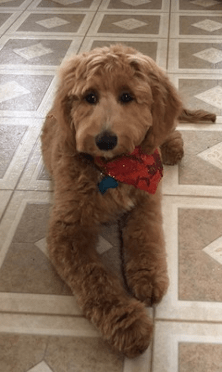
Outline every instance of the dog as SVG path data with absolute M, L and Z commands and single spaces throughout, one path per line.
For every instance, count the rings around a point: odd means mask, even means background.
M 83 313 L 96 327 L 104 339 L 116 350 L 131 358 L 138 356 L 146 350 L 152 338 L 153 325 L 144 308 L 159 303 L 167 290 L 169 282 L 167 272 L 166 255 L 161 212 L 161 182 L 157 181 L 155 192 L 150 193 L 136 184 L 117 181 L 111 176 L 116 185 L 102 191 L 99 187 L 105 176 L 104 170 L 111 161 L 126 159 L 137 149 L 142 155 L 148 157 L 155 153 L 158 164 L 155 174 L 162 172 L 159 151 L 164 164 L 177 164 L 183 157 L 183 142 L 180 132 L 175 129 L 179 117 L 188 121 L 203 118 L 203 112 L 192 112 L 184 110 L 179 94 L 166 75 L 152 59 L 131 48 L 121 45 L 113 45 L 77 55 L 64 63 L 60 69 L 58 87 L 52 108 L 46 118 L 41 134 L 43 159 L 54 181 L 54 202 L 49 223 L 47 241 L 50 258 L 60 276 L 72 290 Z M 124 274 L 128 292 L 120 283 L 119 279 L 105 268 L 95 248 L 97 243 L 101 224 L 122 219 Z

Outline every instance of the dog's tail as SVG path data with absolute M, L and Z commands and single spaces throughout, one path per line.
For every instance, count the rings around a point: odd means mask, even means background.
M 203 122 L 211 122 L 215 123 L 216 119 L 216 115 L 207 111 L 201 110 L 190 110 L 183 108 L 183 109 L 179 117 L 179 121 L 182 122 L 198 123 Z

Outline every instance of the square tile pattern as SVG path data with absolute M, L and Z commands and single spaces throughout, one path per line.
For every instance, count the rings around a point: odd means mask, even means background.
M 198 39 L 194 38 L 196 39 L 187 41 L 183 40 L 171 40 L 170 44 L 169 53 L 169 71 L 176 72 L 194 72 L 197 70 L 211 74 L 217 73 L 221 73 L 222 67 L 222 56 L 221 43 L 217 41 L 214 42 L 210 41 L 203 41 L 202 39 Z
M 150 0 L 124 0 L 118 1 L 114 0 L 110 0 L 105 2 L 107 7 L 107 9 L 124 10 L 158 10 L 162 8 L 162 0 L 156 0 L 158 1 Z
M 222 5 L 220 1 L 218 0 L 178 0 L 180 1 L 175 0 L 173 4 L 177 3 L 178 8 L 176 9 L 183 11 L 183 10 L 187 11 L 206 12 L 206 14 L 210 11 L 215 11 L 222 10 Z
M 48 8 L 53 9 L 61 9 L 61 8 L 65 9 L 69 8 L 70 9 L 89 9 L 87 10 L 93 9 L 97 9 L 100 2 L 101 1 L 93 0 L 38 0 L 34 2 L 36 9 Z
M 0 250 L 0 371 L 43 372 L 138 372 L 219 372 L 222 368 L 222 126 L 222 49 L 221 45 L 222 25 L 221 15 L 222 3 L 218 0 L 52 0 L 0 0 Z M 217 124 L 179 124 L 184 141 L 185 155 L 179 166 L 165 166 L 163 184 L 163 218 L 168 261 L 170 287 L 165 297 L 155 310 L 147 309 L 155 324 L 154 342 L 141 357 L 130 360 L 111 350 L 92 325 L 83 316 L 71 291 L 57 274 L 48 256 L 46 238 L 48 221 L 53 198 L 53 184 L 42 162 L 40 140 L 41 128 L 46 112 L 50 108 L 56 88 L 56 70 L 63 60 L 73 54 L 116 43 L 122 43 L 135 48 L 154 59 L 158 65 L 167 71 L 172 82 L 179 90 L 185 106 L 191 109 L 209 110 L 217 115 Z M 118 223 L 102 226 L 97 247 L 101 259 L 119 278 L 124 283 L 120 257 L 120 245 Z
M 143 15 L 127 15 L 129 16 L 114 14 L 105 14 L 100 25 L 98 29 L 98 34 L 106 33 L 113 34 L 123 33 L 132 34 L 153 34 L 158 35 L 159 31 L 160 23 L 160 15 L 155 16 Z
M 51 66 L 56 65 L 56 66 L 60 65 L 66 54 L 73 40 L 59 40 L 53 39 L 49 40 L 41 39 L 9 39 L 1 50 L 0 53 L 0 64 L 7 66 L 8 64 L 25 65 L 44 65 Z
M 43 13 L 31 13 L 18 29 L 18 31 L 27 32 L 42 32 L 46 33 L 50 31 L 57 32 L 69 32 L 76 33 L 84 18 L 84 14 L 61 14 L 56 15 L 52 13 L 45 14 Z

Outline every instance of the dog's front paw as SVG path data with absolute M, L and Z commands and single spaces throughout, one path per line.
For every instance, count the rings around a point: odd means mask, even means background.
M 117 308 L 107 316 L 107 331 L 109 328 L 109 337 L 107 337 L 107 341 L 117 350 L 121 352 L 129 358 L 133 358 L 138 356 L 142 354 L 148 347 L 150 343 L 152 337 L 153 329 L 153 325 L 151 319 L 149 319 L 146 313 L 145 309 L 143 305 L 137 301 L 132 299 L 130 303 L 126 307 Z
M 182 137 L 179 131 L 174 131 L 171 135 L 167 141 L 161 146 L 161 150 L 162 160 L 163 164 L 168 165 L 174 165 L 180 162 L 184 156 L 183 141 Z
M 147 306 L 151 306 L 160 302 L 167 291 L 169 283 L 169 280 L 167 275 L 165 272 L 160 274 L 151 275 L 150 271 L 146 270 L 142 270 L 134 272 L 128 273 L 127 278 L 127 283 L 130 289 L 135 297 L 142 302 L 144 302 Z

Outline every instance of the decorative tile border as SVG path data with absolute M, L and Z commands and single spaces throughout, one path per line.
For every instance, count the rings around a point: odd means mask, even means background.
M 158 372 L 176 372 L 180 371 L 179 350 L 179 343 L 213 344 L 218 345 L 222 345 L 222 340 L 221 336 L 222 332 L 222 324 L 211 324 L 201 323 L 203 324 L 189 323 L 169 322 L 157 321 L 155 329 L 154 352 L 153 361 L 153 371 Z
M 77 54 L 78 51 L 84 37 L 75 37 L 73 41 L 73 36 L 58 36 L 52 37 L 54 36 L 43 35 L 40 37 L 32 36 L 4 35 L 0 40 L 0 61 L 1 59 L 1 53 L 7 45 L 8 42 L 13 41 L 21 41 L 25 40 L 32 41 L 32 45 L 38 45 L 45 41 L 66 41 L 71 43 L 64 55 L 58 63 L 53 65 L 48 64 L 46 65 L 38 63 L 31 63 L 33 58 L 27 59 L 29 60 L 24 59 L 25 62 L 31 62 L 29 63 L 19 63 L 15 64 L 7 62 L 5 63 L 0 63 L 0 69 L 7 70 L 5 69 L 12 70 L 21 70 L 19 71 L 28 70 L 38 70 L 40 69 L 44 71 L 48 70 L 52 71 L 53 70 L 56 72 L 59 65 L 62 63 L 63 59 L 69 58 L 72 55 Z M 20 49 L 26 49 L 24 47 Z M 9 57 L 7 53 L 8 59 Z
M 167 39 L 152 38 L 152 40 L 148 41 L 144 39 L 133 37 L 131 38 L 115 36 L 113 37 L 86 37 L 81 47 L 79 52 L 89 51 L 90 50 L 94 47 L 98 45 L 98 42 L 100 46 L 120 43 L 134 47 L 139 51 L 141 50 L 135 45 L 138 44 L 143 44 L 147 47 L 148 44 L 152 44 L 156 43 L 157 44 L 156 53 L 156 58 L 155 60 L 158 65 L 164 69 L 166 69 L 167 45 Z M 145 54 L 143 50 L 142 52 Z
M 197 197 L 164 196 L 163 203 L 164 228 L 168 259 L 168 269 L 170 280 L 170 286 L 166 295 L 161 302 L 156 308 L 156 319 L 174 319 L 178 320 L 209 321 L 222 322 L 222 303 L 218 302 L 198 301 L 182 301 L 178 299 L 178 267 L 179 263 L 178 252 L 178 208 L 189 209 L 199 209 L 201 213 L 201 209 L 214 210 L 222 210 L 222 199 Z
M 111 11 L 106 13 L 104 12 L 98 12 L 94 19 L 92 24 L 86 36 L 91 36 L 112 37 L 116 36 L 121 37 L 128 37 L 126 38 L 135 37 L 141 38 L 148 37 L 150 39 L 158 37 L 161 38 L 167 38 L 167 32 L 168 28 L 169 18 L 168 14 L 164 13 L 163 14 L 159 13 L 153 13 L 146 16 L 150 18 L 155 17 L 160 20 L 159 29 L 159 33 L 133 33 L 133 30 L 137 30 L 140 24 L 139 23 L 137 28 L 137 21 L 140 22 L 138 18 L 140 16 L 142 17 L 141 22 L 145 23 L 145 12 L 139 12 L 134 15 L 128 13 L 122 12 L 115 12 Z M 123 16 L 125 21 L 130 23 L 129 27 L 132 32 L 126 33 L 124 32 L 124 28 L 119 27 L 119 32 L 99 32 L 99 30 L 105 17 L 112 16 L 112 15 L 118 17 L 119 16 Z M 135 22 L 135 29 L 133 23 L 133 22 Z M 128 27 L 128 24 L 125 25 Z M 132 27 L 131 25 L 132 22 Z

